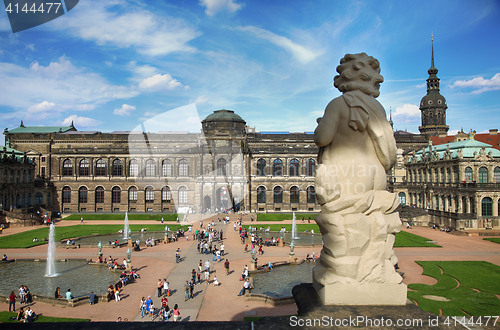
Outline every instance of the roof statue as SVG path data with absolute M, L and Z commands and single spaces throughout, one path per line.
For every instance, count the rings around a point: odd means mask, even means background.
M 386 188 L 387 181 L 386 174 L 394 165 L 397 157 L 396 144 L 392 128 L 387 119 L 385 110 L 375 98 L 379 96 L 379 86 L 383 81 L 378 60 L 364 53 L 344 55 L 337 69 L 338 74 L 334 80 L 334 85 L 344 94 L 328 103 L 322 118 L 318 118 L 314 138 L 319 148 L 319 165 L 316 171 L 315 184 L 318 202 L 321 206 L 321 211 L 315 219 L 320 227 L 324 243 L 320 258 L 313 271 L 313 285 L 324 304 L 359 305 L 406 305 L 406 285 L 402 284 L 402 278 L 394 269 L 397 259 L 393 250 L 395 235 L 401 229 L 401 220 L 395 210 L 399 203 L 396 194 L 389 193 Z

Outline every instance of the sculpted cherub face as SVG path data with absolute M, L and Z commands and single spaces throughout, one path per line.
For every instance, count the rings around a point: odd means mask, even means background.
M 360 53 L 358 54 L 347 54 L 341 59 L 340 64 L 337 68 L 338 75 L 334 77 L 334 86 L 338 88 L 342 93 L 354 90 L 359 90 L 366 94 L 378 97 L 380 93 L 379 91 L 380 85 L 383 81 L 383 78 L 380 74 L 380 69 L 378 60 L 364 53 Z

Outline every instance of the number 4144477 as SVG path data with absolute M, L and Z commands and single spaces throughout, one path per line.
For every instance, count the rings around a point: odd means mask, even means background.
M 453 317 L 447 316 L 443 323 L 448 326 L 464 325 L 477 326 L 486 326 L 490 325 L 495 326 L 500 316 L 473 316 L 469 317 L 463 316 L 458 317 L 456 316 L 451 316 Z
M 37 7 L 35 3 L 30 6 L 25 2 L 21 9 L 18 3 L 15 4 L 9 3 L 5 10 L 9 13 L 17 13 L 27 13 L 25 14 L 32 13 L 45 13 L 49 14 L 51 11 L 57 13 L 60 8 L 62 4 L 61 2 L 57 3 L 48 2 L 46 3 L 42 3 Z

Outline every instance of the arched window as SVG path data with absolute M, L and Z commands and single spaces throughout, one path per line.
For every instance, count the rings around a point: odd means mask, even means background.
M 121 176 L 123 175 L 123 171 L 122 162 L 120 159 L 115 159 L 112 163 L 112 176 Z
M 88 197 L 88 191 L 86 187 L 81 187 L 79 188 L 78 201 L 80 203 L 87 203 Z
M 22 200 L 21 205 L 23 208 L 26 207 L 26 196 L 24 193 L 22 196 Z
M 290 190 L 290 203 L 299 203 L 299 188 L 296 186 L 292 186 Z
M 27 182 L 27 173 L 25 169 L 23 172 L 23 178 L 22 182 L 25 183 Z
M 172 176 L 172 164 L 170 160 L 166 159 L 162 161 L 162 175 L 163 177 L 167 177 Z
M 470 213 L 471 213 L 475 214 L 476 212 L 476 206 L 475 202 L 474 197 L 470 197 L 469 201 L 470 207 Z
M 316 164 L 315 160 L 311 159 L 308 159 L 306 165 L 306 175 L 309 176 L 314 176 L 315 168 Z
M 132 177 L 137 177 L 139 173 L 139 165 L 137 160 L 136 159 L 132 159 L 129 164 L 129 175 Z
M 406 205 L 406 194 L 404 192 L 400 192 L 398 195 L 399 197 L 399 201 L 401 205 Z
M 283 201 L 283 191 L 282 187 L 278 186 L 276 186 L 273 190 L 274 199 L 274 203 L 282 203 Z
M 490 197 L 486 197 L 484 198 L 483 198 L 481 203 L 482 205 L 482 216 L 491 216 L 493 215 L 492 208 L 493 202 L 491 198 Z
M 129 195 L 128 199 L 130 203 L 136 203 L 138 198 L 138 191 L 137 187 L 134 186 L 129 188 Z
M 155 175 L 155 164 L 153 159 L 148 159 L 146 162 L 146 177 L 154 177 Z
M 145 190 L 145 199 L 146 203 L 153 203 L 154 201 L 154 188 L 150 186 L 147 186 Z
M 448 167 L 446 171 L 447 173 L 447 182 L 449 183 L 453 182 L 452 181 L 451 169 L 449 168 Z
M 217 162 L 217 175 L 221 176 L 222 174 L 223 176 L 227 175 L 226 170 L 226 165 L 227 163 L 225 159 L 224 158 L 220 158 Z
M 105 176 L 106 174 L 106 162 L 102 159 L 98 159 L 96 163 L 96 171 L 95 175 L 98 176 Z
M 37 192 L 35 195 L 35 205 L 39 205 L 43 204 L 43 194 L 41 192 Z
M 279 159 L 275 159 L 273 163 L 273 175 L 276 176 L 283 176 L 283 164 L 281 160 Z
M 467 204 L 468 204 L 467 199 L 468 198 L 464 196 L 463 198 L 462 196 L 462 213 L 468 213 L 468 209 Z
M 443 168 L 441 168 L 441 183 L 445 183 L 445 169 Z
M 62 175 L 65 176 L 72 176 L 73 174 L 73 165 L 71 160 L 69 159 L 67 159 L 63 161 L 63 171 Z
M 121 203 L 121 189 L 118 187 L 116 186 L 112 188 L 112 203 L 115 204 L 115 203 L 117 204 Z
M 64 204 L 69 203 L 71 203 L 71 188 L 66 186 L 62 190 L 62 201 Z M 31 194 L 29 194 L 28 197 L 28 204 L 31 204 Z
M 16 183 L 20 183 L 21 175 L 20 171 L 18 169 L 16 179 Z M 18 205 L 21 203 L 15 203 Z
M 79 176 L 88 176 L 89 174 L 89 169 L 90 165 L 88 160 L 86 159 L 82 159 L 79 164 Z
M 179 166 L 178 168 L 179 174 L 177 175 L 182 176 L 188 176 L 189 173 L 188 168 L 188 163 L 186 159 L 181 159 L 179 162 Z
M 165 202 L 170 203 L 171 199 L 171 191 L 169 187 L 163 187 L 162 190 L 162 201 Z
M 486 167 L 483 167 L 479 168 L 479 183 L 488 183 L 488 169 Z
M 95 188 L 95 203 L 104 203 L 104 188 L 100 186 Z
M 299 162 L 297 159 L 293 159 L 290 161 L 289 174 L 291 176 L 299 176 Z
M 178 189 L 179 199 L 179 204 L 184 205 L 182 204 L 187 204 L 187 188 L 184 186 L 183 186 Z
M 27 206 L 31 206 L 31 201 L 32 197 L 31 193 L 28 193 L 27 204 Z M 63 195 L 63 204 L 64 202 L 64 194 Z M 63 193 L 64 193 L 64 189 L 63 188 Z
M 263 159 L 259 159 L 257 162 L 257 176 L 265 176 L 266 174 L 266 161 Z
M 473 171 L 471 167 L 466 167 L 464 173 L 465 174 L 464 178 L 466 182 L 472 182 Z
M 316 197 L 315 190 L 314 186 L 309 186 L 307 189 L 307 203 L 316 203 Z
M 494 179 L 496 183 L 500 183 L 500 167 L 495 167 L 494 172 Z
M 257 189 L 257 203 L 266 203 L 266 188 L 262 186 L 259 186 Z

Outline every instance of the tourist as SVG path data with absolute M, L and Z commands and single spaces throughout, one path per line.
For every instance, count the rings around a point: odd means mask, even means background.
M 4 254 L 2 260 L 3 261 L 7 261 L 8 259 L 6 254 Z
M 125 269 L 126 271 L 127 267 L 127 261 L 124 257 L 123 262 L 123 269 Z
M 27 304 L 32 302 L 32 297 L 29 289 L 27 285 L 25 285 L 25 290 L 24 288 L 25 294 L 25 303 Z
M 194 279 L 189 283 L 189 294 L 191 299 L 195 298 L 194 297 L 193 293 L 194 289 L 195 282 Z
M 149 295 L 148 298 L 146 301 L 146 310 L 148 314 L 152 315 L 152 308 L 154 305 L 153 306 L 153 301 L 151 297 Z
M 117 302 L 121 300 L 120 295 L 120 291 L 121 291 L 119 287 L 117 286 L 119 285 L 115 285 L 114 289 L 115 301 Z
M 88 301 L 90 305 L 93 305 L 95 302 L 96 297 L 94 293 L 95 292 L 91 292 L 90 297 Z
M 224 244 L 221 244 L 220 248 L 220 252 L 221 256 L 224 256 L 225 246 Z
M 122 322 L 122 318 L 120 317 L 119 316 L 116 322 Z
M 210 268 L 211 264 L 208 259 L 205 263 L 205 267 L 208 272 L 210 273 Z
M 142 319 L 144 316 L 144 312 L 146 311 L 147 305 L 145 297 L 142 297 L 140 304 L 141 316 Z
M 186 302 L 189 298 L 189 290 L 190 286 L 188 281 L 187 280 L 184 286 L 185 292 L 185 300 Z
M 162 293 L 163 283 L 161 279 L 159 279 L 157 285 L 157 297 L 161 297 L 162 295 Z
M 191 273 L 192 277 L 192 280 L 195 284 L 196 278 L 196 270 L 194 269 L 193 268 Z
M 66 293 L 66 299 L 68 300 L 73 299 L 73 296 L 70 288 L 69 287 Z
M 250 290 L 251 286 L 248 280 L 249 279 L 246 279 L 244 284 L 241 290 L 238 295 L 239 296 L 244 295 L 246 292 L 246 290 Z
M 209 284 L 210 274 L 209 270 L 207 269 L 206 268 L 204 275 L 205 273 L 205 282 L 207 286 Z
M 25 302 L 25 296 L 24 285 L 21 285 L 21 286 L 18 290 L 19 295 L 20 299 L 20 304 L 26 303 Z
M 55 291 L 54 298 L 57 299 L 62 298 L 62 296 L 60 294 L 60 287 L 57 287 Z
M 9 296 L 9 312 L 11 312 L 11 308 L 11 306 L 13 310 L 12 311 L 15 312 L 15 306 L 16 294 L 15 296 L 14 291 L 11 291 L 10 295 Z
M 174 307 L 173 311 L 174 317 L 174 322 L 176 322 L 180 321 L 180 311 L 177 304 L 175 304 Z
M 166 280 L 165 278 L 163 281 L 163 294 L 164 296 L 168 294 L 169 288 L 169 284 Z
M 24 317 L 24 309 L 22 308 L 21 307 L 18 313 L 16 318 L 18 321 L 22 321 Z
M 215 277 L 213 282 L 213 286 L 219 286 L 220 282 L 219 284 L 218 279 L 219 278 Z
M 229 262 L 227 258 L 224 264 L 224 265 L 226 272 L 226 276 L 229 275 L 230 268 L 228 267 L 230 267 L 230 263 Z

